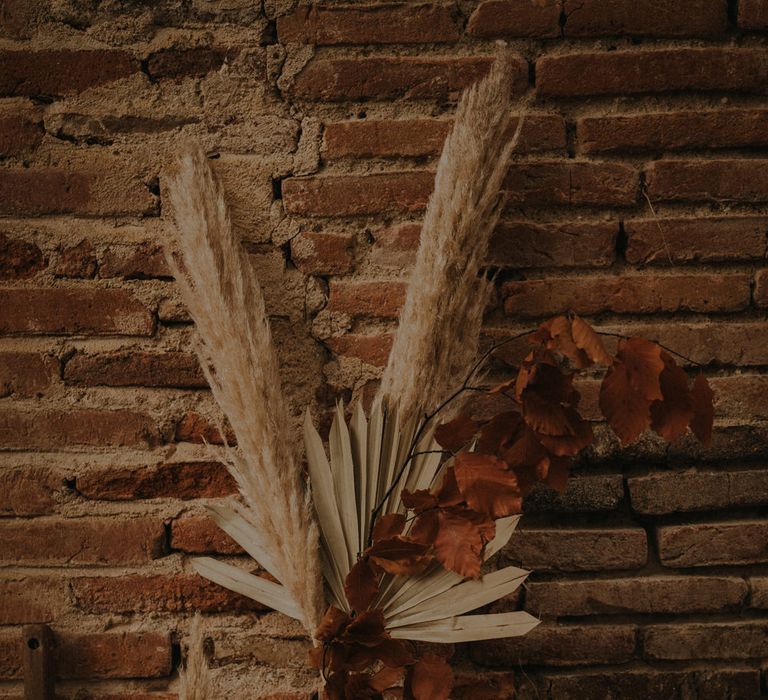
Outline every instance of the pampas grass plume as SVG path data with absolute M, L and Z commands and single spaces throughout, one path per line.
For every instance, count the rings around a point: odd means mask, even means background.
M 179 671 L 179 700 L 213 700 L 214 696 L 210 676 L 204 651 L 204 636 L 202 630 L 201 614 L 197 614 L 193 619 L 190 628 L 186 657 Z

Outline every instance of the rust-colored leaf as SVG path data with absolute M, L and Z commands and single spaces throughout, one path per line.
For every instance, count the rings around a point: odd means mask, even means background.
M 410 644 L 402 640 L 387 638 L 375 647 L 375 653 L 378 660 L 382 662 L 385 666 L 392 668 L 396 668 L 412 664 L 415 660 Z
M 360 612 L 366 610 L 373 601 L 378 593 L 378 576 L 371 566 L 368 560 L 364 558 L 359 560 L 351 569 L 345 580 L 344 590 L 348 601 L 353 610 Z
M 564 407 L 564 414 L 570 430 L 568 434 L 560 435 L 550 435 L 538 434 L 538 438 L 543 446 L 553 455 L 558 457 L 567 456 L 575 456 L 589 445 L 595 437 L 590 423 L 582 418 L 573 407 Z
M 482 453 L 489 454 L 498 454 L 503 445 L 516 437 L 524 424 L 521 415 L 515 411 L 500 413 L 494 417 L 482 427 L 477 444 L 477 450 Z
M 550 320 L 544 326 L 549 333 L 550 337 L 546 344 L 548 348 L 553 349 L 559 352 L 565 357 L 569 359 L 574 367 L 581 369 L 590 366 L 592 363 L 589 357 L 585 351 L 577 345 L 573 336 L 571 320 L 563 315 Z
M 344 612 L 334 606 L 330 606 L 326 612 L 315 633 L 315 638 L 320 641 L 327 642 L 338 636 L 350 621 L 350 617 Z
M 625 365 L 629 384 L 634 391 L 649 401 L 663 400 L 660 383 L 660 375 L 665 366 L 661 356 L 662 349 L 657 344 L 641 338 L 633 337 L 620 342 L 617 355 L 617 359 Z
M 437 427 L 434 436 L 436 440 L 441 447 L 452 452 L 456 452 L 469 442 L 479 428 L 479 424 L 468 416 L 460 415 L 452 420 Z
M 397 513 L 391 513 L 378 518 L 374 526 L 372 536 L 373 542 L 377 542 L 384 539 L 389 539 L 402 533 L 406 522 L 405 515 Z
M 601 385 L 599 403 L 602 412 L 613 430 L 625 445 L 635 440 L 648 426 L 650 422 L 650 401 L 642 394 L 637 391 L 632 384 L 629 369 L 623 362 L 617 361 L 606 375 Z
M 429 561 L 427 545 L 412 541 L 398 536 L 393 538 L 382 540 L 374 544 L 367 550 L 367 554 L 374 563 L 386 572 L 396 575 L 411 575 L 423 571 Z
M 405 668 L 401 666 L 397 668 L 391 668 L 385 667 L 372 676 L 369 683 L 371 688 L 378 692 L 382 692 L 395 686 L 401 681 L 405 673 Z
M 555 457 L 550 462 L 548 472 L 545 481 L 547 485 L 561 493 L 565 491 L 570 472 L 570 468 L 572 463 L 572 459 L 565 457 Z
M 450 696 L 454 682 L 452 669 L 445 659 L 435 654 L 426 652 L 409 671 L 407 679 L 407 687 L 415 700 L 447 700 Z
M 612 359 L 605 349 L 604 345 L 600 337 L 591 326 L 582 319 L 574 314 L 571 320 L 571 330 L 573 339 L 577 347 L 585 352 L 593 364 L 594 363 L 609 366 L 612 364 Z
M 356 616 L 345 628 L 341 638 L 343 642 L 357 644 L 365 646 L 376 646 L 386 638 L 384 612 L 379 608 L 365 611 Z
M 438 503 L 438 498 L 428 490 L 422 489 L 412 493 L 406 490 L 402 491 L 402 501 L 405 507 L 418 513 L 436 507 Z
M 445 568 L 460 574 L 461 576 L 475 578 L 479 577 L 483 549 L 486 542 L 492 537 L 493 521 L 465 509 L 452 508 L 439 511 L 439 530 L 434 544 L 436 557 Z
M 463 501 L 463 497 L 458 487 L 453 467 L 448 467 L 445 472 L 442 485 L 437 494 L 439 507 L 448 507 L 458 505 Z
M 457 483 L 466 503 L 474 510 L 487 515 L 495 519 L 521 512 L 522 506 L 522 499 L 516 475 L 507 466 L 506 462 L 494 456 L 474 453 L 461 453 L 456 456 L 454 467 Z
M 689 423 L 693 416 L 693 405 L 688 385 L 688 377 L 685 372 L 668 353 L 662 352 L 664 367 L 660 375 L 660 383 L 663 396 L 663 401 L 656 401 L 651 404 L 651 427 L 662 437 L 670 442 L 679 438 L 686 433 Z
M 708 381 L 704 375 L 700 374 L 695 377 L 691 391 L 691 395 L 693 414 L 690 424 L 692 432 L 705 446 L 709 446 L 711 442 L 714 414 L 714 409 L 713 404 L 714 394 L 709 385 Z
M 436 538 L 439 526 L 438 511 L 435 509 L 422 512 L 414 521 L 408 533 L 408 537 L 414 541 L 426 545 L 431 546 Z

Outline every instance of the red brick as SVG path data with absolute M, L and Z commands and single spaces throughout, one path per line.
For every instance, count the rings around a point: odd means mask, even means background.
M 125 519 L 105 517 L 71 518 L 39 518 L 26 521 L 0 521 L 0 528 L 3 538 L 3 547 L 0 556 L 4 562 L 45 565 L 68 564 L 128 565 L 145 564 L 164 555 L 165 533 L 162 522 L 143 518 Z
M 0 352 L 0 397 L 12 396 L 25 397 L 39 396 L 50 384 L 53 372 L 58 373 L 58 364 L 54 359 L 35 352 L 9 352 Z
M 196 388 L 205 388 L 207 384 L 195 355 L 186 352 L 168 351 L 163 353 L 140 351 L 117 351 L 106 353 L 92 354 L 80 352 L 75 354 L 65 363 L 63 377 L 65 384 L 81 386 L 134 386 Z
M 768 419 L 768 408 L 765 401 L 765 395 L 768 388 L 768 376 L 761 374 L 739 374 L 731 376 L 712 377 L 710 383 L 715 393 L 715 409 L 716 415 L 726 417 L 744 417 L 756 419 Z
M 537 93 L 542 96 L 568 96 L 708 90 L 728 90 L 734 92 L 762 92 L 768 82 L 768 63 L 763 49 L 717 48 L 681 48 L 675 49 L 632 51 L 590 52 L 542 57 L 537 63 L 536 70 Z
M 729 470 L 710 471 L 689 470 L 682 472 L 665 472 L 630 478 L 627 481 L 633 509 L 639 513 L 656 515 L 743 506 L 768 505 L 768 470 L 763 469 Z
M 750 595 L 750 599 L 749 603 L 750 607 L 758 609 L 768 609 L 768 576 L 749 577 Z
M 162 247 L 151 241 L 147 241 L 134 246 L 129 246 L 116 244 L 108 246 L 101 260 L 99 268 L 99 276 L 103 278 L 120 277 L 128 279 L 168 278 L 172 276 L 165 260 Z
M 20 279 L 32 277 L 47 266 L 48 261 L 38 246 L 34 243 L 10 237 L 4 233 L 0 233 L 0 279 Z
M 0 158 L 12 158 L 29 156 L 41 143 L 44 132 L 39 121 L 33 118 L 29 112 L 21 112 L 13 114 L 0 114 Z
M 741 620 L 737 622 L 709 623 L 693 623 L 651 626 L 642 631 L 645 658 L 656 660 L 714 659 L 758 659 L 765 658 L 765 651 L 768 644 L 768 623 L 764 620 Z
M 209 517 L 199 516 L 185 516 L 172 522 L 171 549 L 194 554 L 206 554 L 210 553 L 227 554 L 243 554 L 242 548 L 216 525 Z
M 113 469 L 91 471 L 77 475 L 76 486 L 78 494 L 86 498 L 117 501 L 153 498 L 178 498 L 182 499 L 213 498 L 232 494 L 236 492 L 235 483 L 224 465 L 218 462 L 171 462 L 152 467 Z
M 14 216 L 36 216 L 73 213 L 77 214 L 111 216 L 151 215 L 156 213 L 157 199 L 140 179 L 126 170 L 125 163 L 105 161 L 106 172 L 81 169 L 35 168 L 14 170 L 10 169 L 0 169 L 0 214 Z
M 538 486 L 525 497 L 523 505 L 525 513 L 568 513 L 614 511 L 619 507 L 624 498 L 624 484 L 622 476 L 618 474 L 609 475 L 581 476 L 570 478 L 564 492 L 559 492 L 547 487 Z
M 473 36 L 485 38 L 508 37 L 539 37 L 552 38 L 560 36 L 560 26 L 561 4 L 560 0 L 486 0 L 478 6 L 470 17 L 467 27 L 467 33 Z
M 94 277 L 97 269 L 97 260 L 91 244 L 87 239 L 83 239 L 77 245 L 60 248 L 58 259 L 53 267 L 54 275 L 61 277 L 89 279 Z
M 631 206 L 635 204 L 638 192 L 639 174 L 633 167 L 615 163 L 559 161 L 555 162 L 516 163 L 511 166 L 504 180 L 504 187 L 509 193 L 508 204 L 512 206 L 585 205 L 590 206 Z
M 654 0 L 618 0 L 608 3 L 597 0 L 565 0 L 563 9 L 567 19 L 563 28 L 565 37 L 601 36 L 606 35 L 623 35 L 665 37 L 710 37 L 726 34 L 728 27 L 727 0 L 668 0 L 661 11 Z
M 755 109 L 648 113 L 600 117 L 586 117 L 577 120 L 577 139 L 579 150 L 585 153 L 599 153 L 617 151 L 655 151 L 664 152 L 674 150 L 730 148 L 768 146 L 768 111 Z
M 75 577 L 71 582 L 75 605 L 86 614 L 122 613 L 127 614 L 165 612 L 236 612 L 265 610 L 264 606 L 249 598 L 234 593 L 195 574 L 179 574 L 175 575 L 128 575 L 104 577 Z
M 405 283 L 398 281 L 332 281 L 330 287 L 330 296 L 326 307 L 328 311 L 345 313 L 355 316 L 370 316 L 388 318 L 396 318 L 405 300 L 406 288 Z
M 758 307 L 768 307 L 768 270 L 759 270 L 755 276 L 755 283 L 754 296 L 755 302 Z
M 436 119 L 402 119 L 398 120 L 362 120 L 332 123 L 325 126 L 323 152 L 327 161 L 342 158 L 401 157 L 418 157 L 436 155 L 441 152 L 444 140 L 452 124 L 452 120 Z M 528 115 L 521 130 L 518 151 L 523 152 L 565 150 L 565 125 L 562 117 L 555 115 Z M 510 117 L 510 131 L 515 130 L 518 121 L 516 117 Z
M 0 611 L 0 625 L 17 624 L 46 623 L 56 619 L 68 605 L 68 598 L 66 582 L 62 579 L 58 579 L 38 577 L 24 577 L 13 575 L 6 575 L 0 582 L 0 597 L 3 601 Z
M 720 203 L 731 202 L 768 202 L 768 161 L 764 160 L 744 159 L 746 160 L 678 161 L 656 161 L 647 169 L 648 194 L 653 200 L 668 201 L 700 201 Z
M 603 277 L 554 278 L 507 282 L 502 285 L 505 314 L 525 318 L 533 318 L 563 313 L 569 310 L 588 315 L 609 311 L 617 313 L 643 313 L 688 311 L 699 312 L 736 311 L 746 308 L 749 304 L 751 279 L 742 273 L 725 273 L 721 274 L 630 275 Z
M 624 221 L 624 227 L 627 237 L 626 258 L 632 264 L 661 263 L 719 262 L 766 258 L 766 232 L 768 228 L 768 219 L 759 217 L 718 217 L 712 218 L 637 219 Z
M 227 61 L 233 60 L 239 53 L 238 49 L 230 49 L 207 47 L 195 47 L 193 48 L 178 48 L 166 49 L 152 54 L 148 57 L 146 65 L 148 73 L 153 80 L 174 79 L 189 77 L 202 77 L 212 71 L 217 70 Z
M 299 270 L 306 274 L 325 275 L 341 274 L 351 271 L 354 263 L 353 256 L 353 245 L 354 239 L 352 235 L 305 232 L 291 240 L 291 259 Z
M 654 576 L 638 578 L 606 579 L 595 579 L 576 581 L 528 582 L 526 590 L 526 609 L 535 615 L 554 616 L 570 616 L 616 614 L 653 614 L 711 612 L 720 612 L 740 606 L 746 598 L 747 586 L 743 579 L 732 577 L 672 576 Z
M 29 96 L 44 95 L 55 96 L 78 92 L 128 76 L 140 70 L 139 62 L 128 52 L 116 50 L 64 50 L 19 51 L 5 50 L 0 53 L 0 96 Z
M 210 419 L 195 412 L 189 412 L 182 417 L 176 427 L 174 440 L 183 442 L 206 443 L 214 445 L 223 445 L 224 441 L 217 425 Z M 225 429 L 227 443 L 231 445 L 236 444 L 236 439 L 231 429 L 227 425 Z
M 394 211 L 419 211 L 425 208 L 434 185 L 434 173 L 427 171 L 408 171 L 410 172 L 380 173 L 365 176 L 355 175 L 330 175 L 314 177 L 291 177 L 283 181 L 283 200 L 287 211 L 293 214 L 327 216 L 352 216 Z
M 331 101 L 370 99 L 390 99 L 398 97 L 413 99 L 447 98 L 464 89 L 487 73 L 493 59 L 485 56 L 450 58 L 428 58 L 416 56 L 382 57 L 315 59 L 298 76 L 290 89 L 291 96 L 301 99 Z M 518 58 L 513 65 L 512 83 L 514 92 L 522 92 L 528 84 L 528 67 L 524 59 Z
M 739 0 L 738 9 L 738 24 L 741 29 L 759 31 L 768 29 L 768 8 L 762 0 Z
M 635 569 L 645 566 L 647 559 L 646 533 L 641 527 L 630 528 L 580 529 L 517 529 L 504 551 L 504 556 L 509 560 L 520 563 L 523 568 L 538 571 L 589 571 Z
M 768 563 L 768 520 L 746 520 L 744 521 L 716 522 L 691 525 L 670 525 L 657 528 L 657 534 L 660 558 L 663 565 L 669 567 L 688 567 Z
M 26 516 L 47 514 L 53 512 L 56 501 L 56 491 L 62 488 L 63 476 L 48 469 L 37 467 L 25 467 L 16 469 L 3 469 L 0 473 L 0 516 Z
M 36 412 L 26 412 L 5 407 L 0 412 L 0 448 L 47 449 L 74 446 L 116 447 L 121 446 L 148 447 L 160 444 L 161 438 L 157 426 L 147 415 L 126 410 L 75 409 L 69 410 L 51 410 Z
M 474 643 L 470 648 L 472 659 L 481 664 L 496 667 L 513 667 L 530 664 L 548 666 L 572 666 L 596 664 L 617 664 L 629 661 L 634 655 L 637 633 L 637 627 L 630 625 L 557 625 L 544 623 L 522 637 Z
M 106 679 L 111 678 L 149 678 L 169 676 L 172 669 L 172 652 L 170 636 L 166 634 L 147 632 L 117 632 L 80 635 L 66 635 L 58 641 L 58 675 L 62 678 Z
M 413 43 L 431 43 L 456 41 L 460 35 L 453 19 L 450 6 L 439 4 L 411 4 L 393 3 L 357 7 L 350 5 L 335 6 L 329 5 L 314 5 L 310 7 L 301 7 L 277 19 L 278 40 L 281 44 L 292 43 L 304 43 L 317 45 Z
M 357 358 L 370 365 L 377 367 L 385 367 L 392 346 L 393 338 L 392 334 L 386 334 L 370 336 L 351 334 L 347 334 L 339 336 L 332 336 L 323 342 L 335 353 L 340 356 Z
M 31 37 L 34 32 L 36 21 L 41 11 L 45 9 L 45 5 L 41 7 L 34 3 L 30 3 L 26 0 L 4 0 L 0 6 L 0 35 L 7 36 L 18 39 L 26 39 Z
M 5 288 L 0 290 L 0 332 L 10 333 L 57 334 L 105 334 L 150 336 L 154 330 L 154 318 L 148 309 L 125 290 L 88 287 L 72 288 Z

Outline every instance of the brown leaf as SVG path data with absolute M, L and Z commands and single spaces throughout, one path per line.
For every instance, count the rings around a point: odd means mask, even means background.
M 548 435 L 538 434 L 539 441 L 552 455 L 560 457 L 565 456 L 575 456 L 591 443 L 594 437 L 590 423 L 582 418 L 574 408 L 566 407 L 563 412 L 571 429 L 571 434 L 561 435 Z
M 434 436 L 440 446 L 452 452 L 455 452 L 462 448 L 475 434 L 479 427 L 478 423 L 468 416 L 460 415 L 447 423 L 444 423 L 437 427 Z
M 565 491 L 570 472 L 570 467 L 573 461 L 566 457 L 556 457 L 551 460 L 545 482 L 550 487 L 562 493 Z
M 386 667 L 395 668 L 411 664 L 415 661 L 410 645 L 406 642 L 402 640 L 387 638 L 374 648 L 377 659 L 381 661 Z
M 444 567 L 465 577 L 479 578 L 483 547 L 491 536 L 491 529 L 494 525 L 493 521 L 466 509 L 451 508 L 439 511 L 439 530 L 434 544 L 436 557 Z
M 589 324 L 579 317 L 574 314 L 571 320 L 571 330 L 573 339 L 577 347 L 584 351 L 592 362 L 608 366 L 612 365 L 612 359 L 605 349 L 604 345 L 600 337 Z
M 542 326 L 549 332 L 550 338 L 546 344 L 548 348 L 556 350 L 569 359 L 576 368 L 585 368 L 591 366 L 591 361 L 587 353 L 577 345 L 573 337 L 571 320 L 564 316 L 560 316 L 552 319 Z
M 512 443 L 502 449 L 500 453 L 501 458 L 514 470 L 519 477 L 525 473 L 530 474 L 533 481 L 527 483 L 523 480 L 518 479 L 518 484 L 523 495 L 527 494 L 535 481 L 545 478 L 549 463 L 549 454 L 543 446 L 537 434 L 529 427 L 525 425 L 518 438 Z
M 447 700 L 453 688 L 454 680 L 451 667 L 443 658 L 431 653 L 425 653 L 409 671 L 407 679 L 407 687 L 415 700 Z
M 622 361 L 617 361 L 604 378 L 600 388 L 599 403 L 602 412 L 611 427 L 625 445 L 633 441 L 648 427 L 650 420 L 650 401 L 643 395 L 637 392 L 632 385 L 629 368 Z
M 386 572 L 396 575 L 410 575 L 422 572 L 429 562 L 428 546 L 398 536 L 377 542 L 367 550 L 367 554 L 374 563 Z
M 378 518 L 374 526 L 372 536 L 373 542 L 377 542 L 383 539 L 389 539 L 402 533 L 406 520 L 405 515 L 397 513 L 391 513 Z
M 405 668 L 401 667 L 397 668 L 389 668 L 385 667 L 372 676 L 369 683 L 371 688 L 378 692 L 381 692 L 391 688 L 399 683 L 405 674 Z
M 370 605 L 378 593 L 379 589 L 377 576 L 367 559 L 360 559 L 351 569 L 345 580 L 344 590 L 348 601 L 353 610 L 360 612 L 366 610 Z
M 471 453 L 460 453 L 455 457 L 454 468 L 457 482 L 460 490 L 470 508 L 480 513 L 485 514 L 495 519 L 522 512 L 522 499 L 515 473 L 508 469 L 506 462 L 494 456 Z
M 345 629 L 341 637 L 341 642 L 373 647 L 378 645 L 386 638 L 385 625 L 385 620 L 383 610 L 378 609 L 368 610 L 361 613 L 354 618 Z
M 428 490 L 422 489 L 412 493 L 406 490 L 402 491 L 402 501 L 406 508 L 413 510 L 417 513 L 436 507 L 438 503 L 438 498 Z
M 517 436 L 524 424 L 521 415 L 517 412 L 511 411 L 499 414 L 494 417 L 482 427 L 477 444 L 477 450 L 482 453 L 487 454 L 498 454 L 503 445 Z
M 327 642 L 337 637 L 350 621 L 350 617 L 344 612 L 331 605 L 326 612 L 315 633 L 315 638 L 320 641 Z
M 463 497 L 458 487 L 453 467 L 448 467 L 445 472 L 442 485 L 437 494 L 439 507 L 448 507 L 458 505 L 463 501 Z
M 656 344 L 641 338 L 633 337 L 620 342 L 617 357 L 626 367 L 630 387 L 637 393 L 650 401 L 663 399 L 659 377 L 665 365 L 661 357 L 661 348 Z
M 663 401 L 654 401 L 651 405 L 651 427 L 661 436 L 669 442 L 677 439 L 686 433 L 688 425 L 693 416 L 693 406 L 688 385 L 688 377 L 685 372 L 668 353 L 662 352 L 664 367 L 660 375 L 660 383 L 663 396 Z
M 713 424 L 714 412 L 713 402 L 714 394 L 709 385 L 708 381 L 704 375 L 700 374 L 695 377 L 691 391 L 691 395 L 693 414 L 690 424 L 691 429 L 694 434 L 705 446 L 709 446 L 711 442 Z
M 431 546 L 436 538 L 439 526 L 438 511 L 434 509 L 428 511 L 422 512 L 414 521 L 408 533 L 408 537 L 414 541 L 426 545 Z

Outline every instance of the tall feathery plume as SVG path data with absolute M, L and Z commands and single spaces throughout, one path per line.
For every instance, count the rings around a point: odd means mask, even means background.
M 214 696 L 211 680 L 204 651 L 204 637 L 201 624 L 201 616 L 198 612 L 194 617 L 190 626 L 189 638 L 186 647 L 186 655 L 179 673 L 179 700 L 213 700 Z
M 254 548 L 263 554 L 260 563 L 281 581 L 301 613 L 303 624 L 311 634 L 324 611 L 321 570 L 318 552 L 318 532 L 302 482 L 295 440 L 290 434 L 287 413 L 263 295 L 250 262 L 232 230 L 222 191 L 201 149 L 191 146 L 166 183 L 174 225 L 165 254 L 199 335 L 198 354 L 214 396 L 229 421 L 237 440 L 237 448 L 230 448 L 228 464 L 247 507 L 237 509 L 253 526 Z
M 511 54 L 503 49 L 498 54 L 488 75 L 464 93 L 457 107 L 453 127 L 444 145 L 437 169 L 434 190 L 427 207 L 416 260 L 391 355 L 383 376 L 379 395 L 399 404 L 401 426 L 421 407 L 428 412 L 438 406 L 467 374 L 477 353 L 480 329 L 492 284 L 479 277 L 490 239 L 505 202 L 501 189 L 511 153 L 517 144 L 524 116 L 521 112 L 513 137 L 509 138 L 509 114 L 511 91 Z

